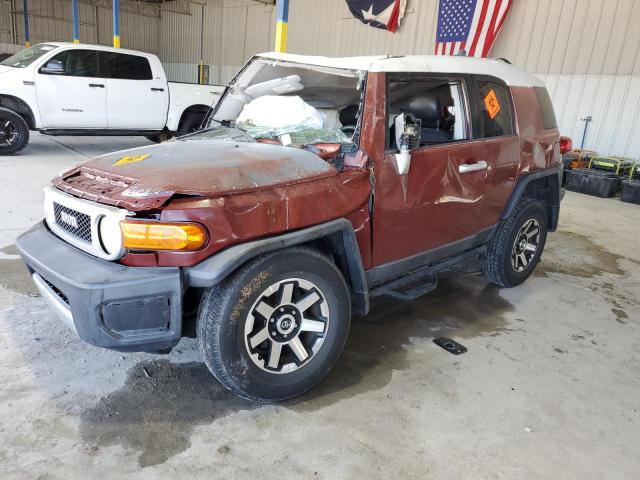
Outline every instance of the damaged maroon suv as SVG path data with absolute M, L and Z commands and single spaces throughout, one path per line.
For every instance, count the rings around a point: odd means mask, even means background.
M 207 366 L 222 384 L 245 399 L 274 402 L 301 394 L 323 378 L 339 358 L 347 337 L 352 313 L 367 315 L 371 298 L 382 295 L 411 300 L 435 288 L 439 274 L 482 272 L 489 282 L 505 288 L 519 285 L 532 273 L 542 254 L 547 233 L 556 229 L 561 195 L 561 154 L 555 118 L 546 89 L 541 81 L 501 60 L 433 56 L 330 58 L 268 53 L 254 57 L 235 77 L 199 132 L 165 143 L 97 157 L 58 176 L 45 190 L 45 220 L 19 237 L 17 245 L 39 290 L 64 322 L 89 344 L 121 351 L 168 352 L 183 337 L 196 335 Z

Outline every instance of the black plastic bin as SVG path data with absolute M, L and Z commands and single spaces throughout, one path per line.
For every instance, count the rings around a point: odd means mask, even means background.
M 620 177 L 612 173 L 583 169 L 575 169 L 567 172 L 565 187 L 568 190 L 595 196 L 606 198 L 616 195 L 620 190 L 622 181 Z
M 640 180 L 627 180 L 622 182 L 622 191 L 620 199 L 621 201 L 629 203 L 640 204 Z

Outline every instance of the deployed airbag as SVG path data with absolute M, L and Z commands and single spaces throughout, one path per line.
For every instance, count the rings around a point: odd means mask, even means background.
M 317 109 L 308 104 L 300 96 L 276 96 L 266 95 L 253 100 L 246 105 L 235 122 L 240 124 L 244 123 L 266 128 L 277 129 L 288 127 L 319 129 L 323 128 L 325 121 L 325 115 Z

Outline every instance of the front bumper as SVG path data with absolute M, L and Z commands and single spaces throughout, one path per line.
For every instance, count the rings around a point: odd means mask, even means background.
M 130 267 L 97 258 L 81 251 L 61 240 L 48 230 L 44 223 L 39 223 L 18 238 L 16 245 L 38 288 L 60 318 L 85 341 L 96 346 L 123 351 L 155 351 L 172 347 L 180 340 L 182 332 L 182 275 L 179 268 L 168 267 L 152 268 Z

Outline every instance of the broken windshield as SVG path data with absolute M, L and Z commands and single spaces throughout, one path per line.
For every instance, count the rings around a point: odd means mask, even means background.
M 276 61 L 257 58 L 249 63 L 241 72 L 220 101 L 206 129 L 190 138 L 212 138 L 236 141 L 267 141 L 284 145 L 303 146 L 319 143 L 353 144 L 352 139 L 358 125 L 361 97 L 362 72 Z

